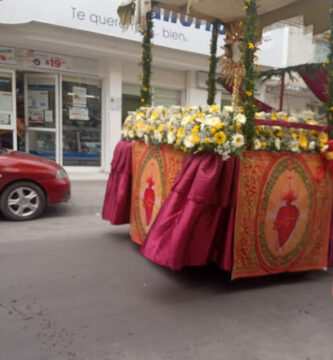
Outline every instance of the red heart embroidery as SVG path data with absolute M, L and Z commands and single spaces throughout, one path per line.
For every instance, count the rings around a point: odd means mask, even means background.
M 277 214 L 276 219 L 274 223 L 274 228 L 277 232 L 280 247 L 282 248 L 288 240 L 296 225 L 299 217 L 299 210 L 292 202 L 296 200 L 296 196 L 294 192 L 291 191 L 282 198 L 286 201 L 286 205 L 282 206 L 279 210 Z
M 155 194 L 153 188 L 154 182 L 152 178 L 151 177 L 147 179 L 147 182 L 148 186 L 145 190 L 143 200 L 144 209 L 145 209 L 146 221 L 147 227 L 150 223 L 153 211 L 155 200 Z

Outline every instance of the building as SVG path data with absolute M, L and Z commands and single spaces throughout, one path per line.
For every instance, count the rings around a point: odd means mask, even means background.
M 0 142 L 12 147 L 52 159 L 65 166 L 71 174 L 89 174 L 93 176 L 109 172 L 114 147 L 119 140 L 122 122 L 127 111 L 136 109 L 140 104 L 140 69 L 141 36 L 132 29 L 122 32 L 117 14 L 118 0 L 100 0 L 96 1 L 82 0 L 58 0 L 53 2 L 38 0 L 1 0 L 0 5 Z M 205 86 L 210 40 L 210 25 L 189 16 L 157 10 L 154 22 L 153 73 L 152 82 L 155 104 L 197 105 L 207 103 Z M 287 26 L 265 32 L 259 56 L 261 65 L 281 67 L 288 64 L 288 48 L 290 33 Z M 230 95 L 220 92 L 216 100 L 217 104 L 230 102 Z M 264 97 L 265 87 L 261 87 L 259 96 Z M 219 47 L 223 42 L 223 36 L 219 37 Z M 275 94 L 270 101 L 275 101 Z

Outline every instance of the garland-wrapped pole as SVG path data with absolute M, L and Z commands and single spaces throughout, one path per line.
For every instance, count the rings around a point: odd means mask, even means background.
M 243 89 L 245 96 L 245 100 L 243 104 L 245 116 L 247 120 L 244 129 L 246 139 L 248 146 L 252 146 L 254 134 L 254 123 L 255 113 L 254 96 L 256 73 L 254 67 L 254 62 L 258 30 L 257 7 L 256 0 L 244 0 L 244 9 L 246 13 L 244 24 L 245 29 L 243 43 L 244 41 L 244 57 L 245 77 L 243 81 Z
M 151 79 L 151 74 L 152 52 L 151 54 L 152 47 L 151 40 L 153 37 L 153 16 L 151 11 L 146 13 L 146 20 L 147 28 L 142 32 L 143 38 L 142 47 L 142 51 L 141 55 L 142 59 L 141 66 L 142 64 L 142 76 L 141 97 L 141 101 L 142 105 L 147 106 L 151 106 L 152 102 Z
M 330 23 L 330 51 L 328 61 L 328 123 L 332 128 L 333 126 L 333 0 L 331 0 L 331 8 L 329 9 Z M 331 130 L 330 137 L 333 138 L 333 130 Z
M 217 21 L 213 22 L 212 34 L 210 50 L 209 71 L 207 81 L 206 80 L 208 94 L 207 99 L 207 104 L 212 106 L 215 102 L 216 88 L 216 69 L 218 60 L 216 55 L 217 47 L 218 32 L 219 22 L 216 20 Z

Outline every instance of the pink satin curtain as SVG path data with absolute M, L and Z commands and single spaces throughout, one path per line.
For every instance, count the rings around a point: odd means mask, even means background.
M 309 88 L 319 100 L 326 103 L 328 100 L 327 86 L 328 78 L 328 74 L 327 69 L 320 70 L 318 69 L 311 73 L 304 71 L 299 71 L 300 76 L 301 76 L 306 84 Z
M 232 243 L 236 201 L 236 186 L 238 182 L 239 161 L 236 157 L 223 162 L 220 156 L 214 153 L 187 156 L 184 161 L 182 170 L 172 188 L 171 192 L 162 207 L 153 225 L 141 250 L 144 256 L 154 262 L 172 269 L 179 269 L 185 266 L 191 266 L 204 265 L 212 261 L 218 262 L 221 268 L 230 271 L 232 266 Z
M 104 200 L 103 213 L 102 215 L 104 220 L 109 220 L 112 224 L 117 225 L 129 223 L 130 219 L 131 186 L 132 174 L 132 144 L 131 142 L 120 140 L 115 149 L 113 159 L 111 165 L 111 172 L 108 181 Z

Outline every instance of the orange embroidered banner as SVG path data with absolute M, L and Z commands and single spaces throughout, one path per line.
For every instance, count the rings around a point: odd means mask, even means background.
M 244 159 L 241 163 L 238 188 L 237 211 L 236 215 L 233 250 L 233 263 L 232 278 L 259 276 L 283 272 L 292 272 L 327 268 L 327 264 L 332 203 L 332 181 L 326 170 L 323 178 L 320 182 L 315 180 L 318 169 L 324 167 L 320 155 L 314 154 L 301 154 L 293 155 L 285 153 L 257 152 L 244 152 Z
M 159 148 L 153 146 L 149 146 L 142 142 L 134 141 L 132 147 L 132 162 L 133 166 L 132 181 L 132 192 L 130 222 L 130 232 L 132 240 L 141 245 L 144 243 L 146 236 L 158 213 L 164 201 L 168 195 L 175 180 L 181 169 L 184 157 L 183 153 L 169 146 L 163 146 Z

